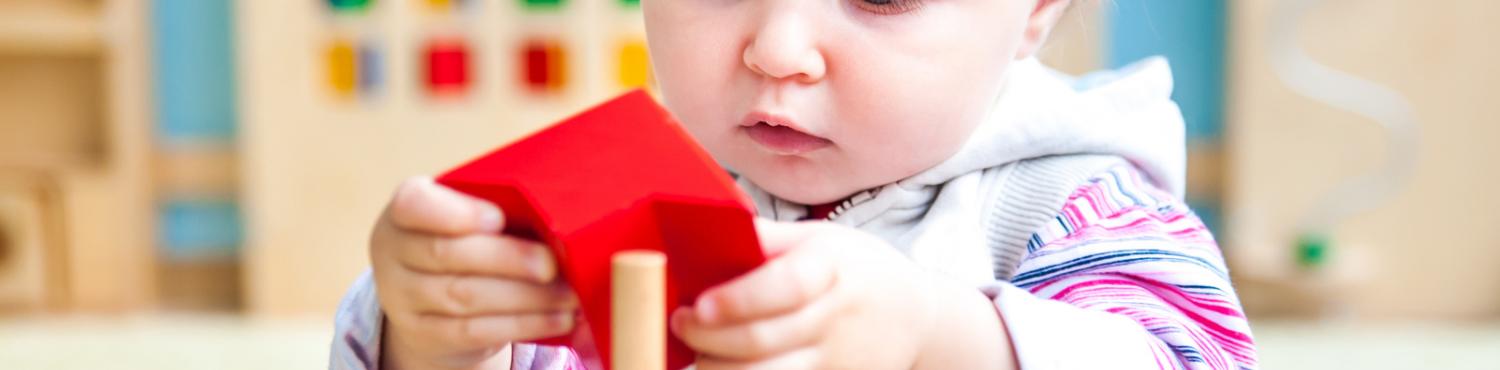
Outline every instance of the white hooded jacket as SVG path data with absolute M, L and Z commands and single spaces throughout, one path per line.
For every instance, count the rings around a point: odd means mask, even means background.
M 1033 58 L 1015 63 L 1008 74 L 1004 90 L 985 119 L 954 155 L 933 167 L 908 178 L 854 195 L 840 205 L 829 219 L 881 236 L 922 266 L 977 285 L 1008 277 L 1020 257 L 1014 243 L 1036 230 L 1017 225 L 1040 225 L 1037 217 L 1052 217 L 1076 184 L 1108 163 L 1107 158 L 1124 158 L 1147 173 L 1153 183 L 1179 197 L 1183 194 L 1185 157 L 1184 126 L 1178 107 L 1170 98 L 1173 84 L 1170 70 L 1164 58 L 1150 58 L 1125 68 L 1077 78 L 1053 71 Z M 807 216 L 808 206 L 781 200 L 742 177 L 737 180 L 754 202 L 760 216 L 783 221 L 799 220 Z M 1019 162 L 1061 156 L 1089 157 L 1094 163 L 1052 163 L 1050 171 L 1072 171 L 1070 178 L 1017 172 Z M 1033 207 L 1016 207 L 1015 202 L 1028 203 Z

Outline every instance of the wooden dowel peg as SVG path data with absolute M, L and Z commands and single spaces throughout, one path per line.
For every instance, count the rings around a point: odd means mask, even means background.
M 666 257 L 662 252 L 646 250 L 630 250 L 616 253 L 612 258 L 611 299 L 611 370 L 663 370 L 666 365 L 666 294 L 665 275 Z

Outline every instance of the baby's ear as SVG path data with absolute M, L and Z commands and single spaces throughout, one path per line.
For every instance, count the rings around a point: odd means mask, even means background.
M 1063 16 L 1071 4 L 1071 0 L 1038 0 L 1036 5 L 1028 19 L 1028 25 L 1024 28 L 1022 38 L 1015 57 L 1017 60 L 1031 57 L 1042 47 L 1047 40 L 1050 32 Z

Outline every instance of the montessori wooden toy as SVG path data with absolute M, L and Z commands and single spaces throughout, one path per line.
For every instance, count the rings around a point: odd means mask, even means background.
M 438 182 L 458 190 L 497 203 L 505 213 L 507 234 L 537 239 L 549 245 L 557 257 L 562 275 L 578 295 L 584 317 L 574 334 L 540 343 L 571 345 L 591 368 L 604 368 L 611 360 L 610 260 L 618 251 L 653 250 L 666 255 L 665 301 L 658 313 L 662 321 L 649 323 L 664 330 L 669 309 L 691 304 L 701 292 L 758 266 L 765 260 L 755 235 L 751 205 L 726 173 L 648 94 L 636 90 L 481 157 L 439 177 Z M 692 363 L 694 353 L 676 338 L 668 338 L 666 368 L 679 369 Z M 642 301 L 656 297 L 636 297 Z

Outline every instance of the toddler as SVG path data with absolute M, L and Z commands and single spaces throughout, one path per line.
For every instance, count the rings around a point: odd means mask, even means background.
M 696 369 L 1115 369 L 1140 368 L 1255 369 L 1253 340 L 1214 238 L 1182 200 L 1185 154 L 1182 117 L 1170 97 L 1172 82 L 1165 60 L 1151 59 L 1117 71 L 1072 78 L 1046 68 L 1033 57 L 1069 4 L 1069 0 L 642 0 L 647 37 L 661 101 L 753 199 L 767 264 L 704 293 L 693 305 L 672 312 L 670 331 L 699 353 Z M 581 369 L 571 349 L 521 343 L 572 331 L 578 301 L 560 279 L 546 245 L 498 234 L 506 216 L 494 205 L 417 178 L 399 187 L 374 229 L 370 244 L 373 271 L 357 281 L 339 311 L 330 367 L 344 369 L 411 368 Z

